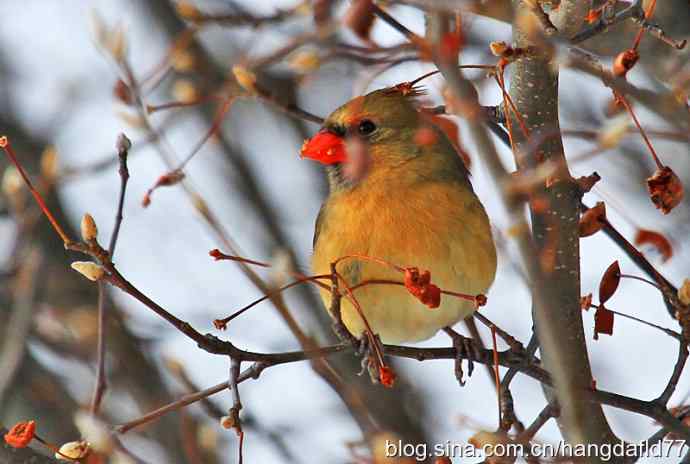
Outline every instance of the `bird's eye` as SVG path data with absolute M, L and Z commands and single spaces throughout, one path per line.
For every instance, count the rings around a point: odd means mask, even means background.
M 371 120 L 365 119 L 360 122 L 358 126 L 358 132 L 362 135 L 369 135 L 375 131 L 377 127 L 376 126 Z

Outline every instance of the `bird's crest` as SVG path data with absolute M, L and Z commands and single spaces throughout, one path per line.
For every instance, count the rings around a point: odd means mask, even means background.
M 411 82 L 402 82 L 388 89 L 389 92 L 393 92 L 398 93 L 403 96 L 411 99 L 415 99 L 426 95 L 427 93 L 426 89 L 422 85 L 417 85 Z

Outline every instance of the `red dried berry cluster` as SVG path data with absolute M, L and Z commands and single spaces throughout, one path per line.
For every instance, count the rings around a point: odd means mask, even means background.
M 4 439 L 7 444 L 15 448 L 24 448 L 34 439 L 36 425 L 34 421 L 21 422 L 16 424 L 4 435 Z
M 393 387 L 396 377 L 395 373 L 390 367 L 386 366 L 381 366 L 379 369 L 379 379 L 382 385 L 389 388 Z
M 430 308 L 436 308 L 440 305 L 441 291 L 439 287 L 431 283 L 430 272 L 426 271 L 420 272 L 417 267 L 410 267 L 405 269 L 404 283 L 409 292 L 417 298 L 424 304 Z

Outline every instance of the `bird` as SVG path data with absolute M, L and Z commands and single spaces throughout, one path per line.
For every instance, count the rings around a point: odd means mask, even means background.
M 326 118 L 320 130 L 303 144 L 300 156 L 323 163 L 327 173 L 329 192 L 319 211 L 315 225 L 311 265 L 314 275 L 331 275 L 331 264 L 338 260 L 335 269 L 349 287 L 363 314 L 364 319 L 350 297 L 341 299 L 341 319 L 351 335 L 361 338 L 368 324 L 384 344 L 424 341 L 472 314 L 476 308 L 475 302 L 443 294 L 436 308 L 429 307 L 403 285 L 365 283 L 373 281 L 402 281 L 401 269 L 417 269 L 430 272 L 431 282 L 441 289 L 473 295 L 485 294 L 495 279 L 497 258 L 488 215 L 472 187 L 468 169 L 445 132 L 420 105 L 423 89 L 401 84 L 374 91 L 345 103 Z M 322 286 L 319 290 L 326 310 L 331 307 L 331 290 Z

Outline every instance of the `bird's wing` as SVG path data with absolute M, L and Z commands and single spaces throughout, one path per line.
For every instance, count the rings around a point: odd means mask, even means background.
M 320 233 L 322 221 L 324 220 L 325 214 L 325 209 L 326 203 L 323 203 L 320 208 L 319 212 L 316 219 L 312 244 L 314 250 Z

